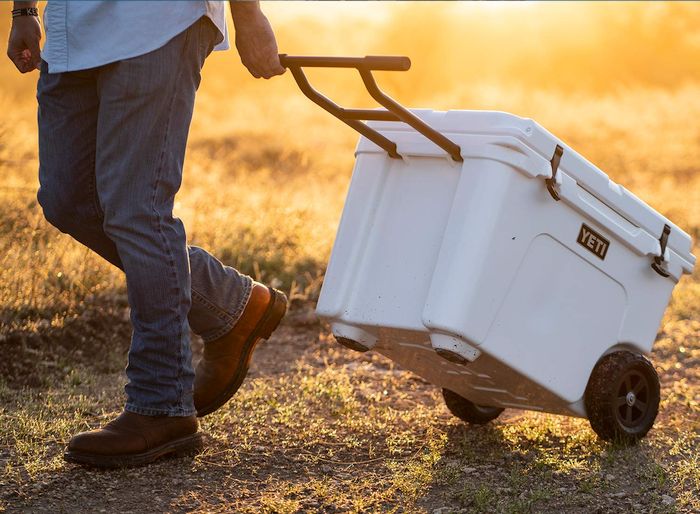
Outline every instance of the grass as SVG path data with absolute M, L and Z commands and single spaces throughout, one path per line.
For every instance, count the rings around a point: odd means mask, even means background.
M 65 464 L 60 457 L 66 441 L 75 432 L 100 425 L 121 410 L 124 367 L 130 332 L 123 276 L 46 223 L 35 200 L 37 158 L 33 106 L 25 97 L 32 80 L 18 77 L 0 65 L 0 310 L 0 510 L 28 512 L 377 512 L 699 512 L 700 503 L 700 271 L 676 286 L 651 356 L 662 380 L 662 402 L 654 430 L 634 449 L 599 442 L 585 420 L 511 410 L 486 427 L 465 426 L 449 415 L 436 388 L 375 354 L 355 354 L 335 344 L 311 311 L 319 292 L 352 168 L 355 135 L 300 96 L 288 77 L 264 86 L 247 81 L 239 68 L 224 73 L 225 57 L 217 54 L 207 66 L 191 136 L 183 188 L 175 209 L 185 222 L 191 242 L 211 250 L 226 263 L 285 290 L 293 300 L 292 313 L 271 341 L 257 350 L 250 378 L 231 403 L 201 423 L 209 439 L 204 453 L 132 471 L 91 472 Z M 623 61 L 615 58 L 630 43 L 603 41 L 611 48 L 603 71 L 595 69 L 584 88 L 569 83 L 577 74 L 566 66 L 546 89 L 539 73 L 525 74 L 516 57 L 499 55 L 490 68 L 481 56 L 473 56 L 487 71 L 464 71 L 470 80 L 459 79 L 451 62 L 433 60 L 430 53 L 451 45 L 447 39 L 432 43 L 421 36 L 399 44 L 398 25 L 369 46 L 414 56 L 416 70 L 403 78 L 381 77 L 389 90 L 410 105 L 469 106 L 510 111 L 535 118 L 696 238 L 700 237 L 700 103 L 699 75 L 677 35 L 667 41 L 678 57 L 662 63 L 663 74 L 646 61 L 635 83 L 607 84 L 621 70 L 634 74 L 634 55 Z M 368 53 L 362 30 L 343 42 L 317 24 L 318 37 L 336 53 Z M 426 8 L 403 8 L 410 28 L 430 18 Z M 442 13 L 446 37 L 465 31 Z M 598 17 L 605 8 L 617 12 L 615 24 L 624 26 L 621 7 L 596 6 L 592 11 Z M 298 40 L 289 24 L 279 34 L 286 47 Z M 650 33 L 629 34 L 629 41 L 649 41 Z M 698 16 L 696 7 L 677 7 L 688 17 Z M 537 43 L 529 40 L 519 52 L 536 52 Z M 558 56 L 547 54 L 536 62 L 543 67 Z M 492 39 L 474 28 L 475 41 Z M 581 53 L 577 40 L 563 46 Z M 511 29 L 497 23 L 496 35 Z M 344 78 L 338 92 L 351 90 Z M 228 98 L 232 82 L 240 89 Z M 302 50 L 312 42 L 297 41 Z
M 203 429 L 210 435 L 206 450 L 193 459 L 151 466 L 151 473 L 137 472 L 137 483 L 147 488 L 161 484 L 165 494 L 159 500 L 139 498 L 156 510 L 183 510 L 260 512 L 337 511 L 424 511 L 426 507 L 483 512 L 536 512 L 560 509 L 582 510 L 597 506 L 671 511 L 697 508 L 697 438 L 681 427 L 668 426 L 666 408 L 654 432 L 639 447 L 627 449 L 599 442 L 582 420 L 513 412 L 505 420 L 486 427 L 465 427 L 447 414 L 434 388 L 376 356 L 363 356 L 358 363 L 328 340 L 319 326 L 311 330 L 285 325 L 282 336 L 316 338 L 318 344 L 302 353 L 289 371 L 274 375 L 260 375 L 248 382 L 229 407 L 204 420 Z M 121 380 L 115 373 L 118 383 L 67 380 L 44 392 L 3 393 L 3 401 L 14 414 L 6 416 L 2 436 L 3 445 L 12 446 L 12 457 L 4 465 L 3 484 L 15 493 L 6 495 L 7 503 L 25 501 L 26 509 L 74 505 L 83 484 L 93 488 L 130 479 L 127 472 L 92 473 L 64 465 L 59 455 L 63 442 L 74 431 L 97 425 L 119 408 L 118 393 Z M 103 494 L 97 494 L 85 507 L 110 506 Z M 124 491 L 115 497 L 126 502 L 125 512 L 136 507 Z M 176 477 L 185 481 L 182 491 L 172 487 L 171 480 Z M 673 510 L 663 503 L 664 495 L 677 498 Z M 57 499 L 51 495 L 59 488 L 72 498 Z M 275 352 L 270 343 L 260 351 Z

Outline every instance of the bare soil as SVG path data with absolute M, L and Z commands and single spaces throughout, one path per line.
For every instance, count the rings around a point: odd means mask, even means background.
M 201 422 L 207 437 L 207 447 L 199 456 L 163 460 L 150 466 L 129 470 L 101 471 L 65 464 L 60 460 L 64 443 L 71 433 L 100 425 L 121 410 L 122 367 L 128 343 L 128 325 L 119 304 L 101 310 L 99 322 L 86 315 L 72 327 L 53 333 L 15 335 L 4 339 L 3 376 L 16 378 L 6 383 L 0 395 L 0 414 L 3 423 L 0 460 L 6 471 L 0 477 L 0 512 L 102 512 L 424 512 L 697 512 L 698 398 L 684 396 L 684 391 L 697 391 L 699 356 L 695 354 L 676 368 L 678 349 L 661 341 L 654 359 L 662 361 L 664 403 L 655 429 L 638 447 L 622 448 L 599 442 L 583 420 L 511 411 L 485 427 L 467 426 L 449 415 L 436 388 L 378 355 L 354 353 L 336 344 L 314 316 L 311 303 L 296 305 L 273 337 L 256 351 L 248 379 L 236 397 L 220 411 Z M 698 325 L 688 321 L 693 339 L 698 340 Z

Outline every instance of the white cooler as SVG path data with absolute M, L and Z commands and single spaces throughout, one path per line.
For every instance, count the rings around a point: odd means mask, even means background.
M 637 441 L 652 426 L 658 406 L 658 377 L 642 354 L 649 352 L 674 287 L 683 274 L 692 272 L 695 260 L 689 235 L 643 202 L 534 121 L 502 112 L 413 110 L 414 115 L 458 147 L 460 158 L 432 141 L 404 122 L 374 121 L 368 126 L 395 145 L 395 156 L 363 136 L 357 146 L 355 168 L 316 312 L 329 323 L 336 338 L 346 346 L 363 351 L 373 349 L 446 390 L 448 408 L 467 421 L 482 422 L 497 416 L 504 407 L 588 417 L 601 438 Z M 391 111 L 396 106 L 374 96 Z

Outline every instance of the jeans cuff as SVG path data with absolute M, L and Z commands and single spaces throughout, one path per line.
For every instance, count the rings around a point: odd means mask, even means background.
M 129 402 L 125 406 L 125 410 L 132 413 L 149 416 L 159 416 L 182 417 L 188 417 L 196 414 L 196 411 L 193 406 L 191 409 L 178 408 L 170 409 L 157 409 L 141 407 Z
M 243 286 L 243 290 L 240 303 L 237 307 L 229 316 L 225 324 L 215 330 L 205 334 L 199 334 L 204 344 L 206 344 L 223 336 L 231 331 L 242 315 L 250 299 L 252 291 L 253 281 L 250 277 L 244 275 L 242 276 Z

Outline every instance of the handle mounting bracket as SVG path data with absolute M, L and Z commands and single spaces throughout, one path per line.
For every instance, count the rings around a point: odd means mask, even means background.
M 550 160 L 552 172 L 552 174 L 550 178 L 545 179 L 546 186 L 550 194 L 554 200 L 558 201 L 560 200 L 560 196 L 555 187 L 556 185 L 556 177 L 558 169 L 563 153 L 563 146 L 557 145 L 554 152 L 552 159 Z
M 653 270 L 663 277 L 669 277 L 670 273 L 663 268 L 662 265 L 665 261 L 665 254 L 667 246 L 669 236 L 671 231 L 671 227 L 667 224 L 665 224 L 661 235 L 659 239 L 660 245 L 660 255 L 654 257 L 651 266 Z

